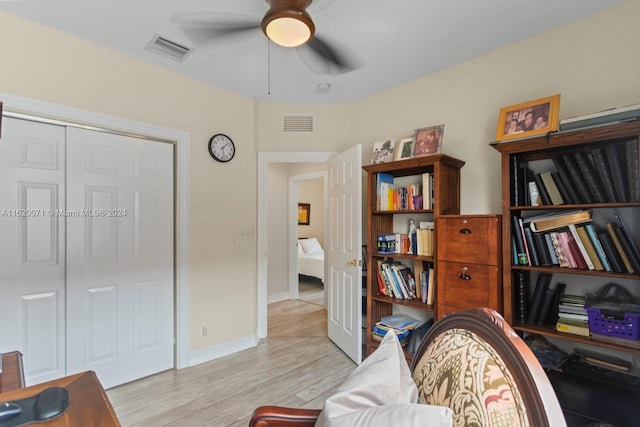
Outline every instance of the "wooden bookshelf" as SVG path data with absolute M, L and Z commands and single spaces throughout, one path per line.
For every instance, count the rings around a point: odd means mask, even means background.
M 367 356 L 380 344 L 372 338 L 373 325 L 384 316 L 393 314 L 394 306 L 411 308 L 426 312 L 432 317 L 436 314 L 436 303 L 424 304 L 418 299 L 398 299 L 383 295 L 379 292 L 377 280 L 377 261 L 384 259 L 400 260 L 411 266 L 415 262 L 421 262 L 425 266 L 433 263 L 435 275 L 436 256 L 424 256 L 398 253 L 390 254 L 377 252 L 377 236 L 388 233 L 407 233 L 407 222 L 410 217 L 418 221 L 434 221 L 443 214 L 460 214 L 460 170 L 465 162 L 443 154 L 437 154 L 386 163 L 369 165 L 362 168 L 367 172 L 367 245 L 369 249 L 367 264 L 369 272 L 367 276 L 367 310 L 365 346 Z M 424 173 L 433 173 L 433 209 L 405 210 L 378 210 L 377 177 L 379 173 L 391 174 L 395 179 L 420 181 Z M 407 359 L 411 361 L 411 356 L 407 354 Z
M 594 148 L 604 148 L 610 145 L 623 144 L 634 140 L 637 147 L 640 137 L 640 121 L 630 121 L 594 127 L 562 132 L 551 133 L 547 135 L 502 143 L 493 143 L 492 147 L 501 153 L 502 195 L 502 213 L 503 217 L 502 242 L 504 256 L 503 273 L 504 318 L 517 330 L 565 340 L 572 342 L 586 344 L 638 354 L 640 350 L 639 342 L 633 342 L 625 340 L 608 341 L 566 333 L 558 332 L 550 325 L 537 325 L 517 321 L 515 307 L 514 273 L 518 271 L 525 271 L 531 276 L 529 293 L 531 297 L 535 283 L 534 277 L 541 273 L 551 273 L 553 282 L 558 274 L 572 289 L 570 293 L 585 293 L 612 281 L 623 285 L 635 295 L 640 295 L 640 273 L 585 270 L 555 266 L 515 265 L 512 247 L 512 216 L 524 218 L 547 212 L 559 212 L 572 209 L 588 209 L 593 211 L 593 222 L 599 229 L 604 229 L 605 222 L 615 222 L 611 214 L 615 210 L 625 217 L 625 224 L 637 243 L 640 232 L 640 201 L 631 199 L 606 202 L 584 202 L 553 205 L 532 206 L 514 199 L 514 188 L 517 175 L 514 172 L 514 165 L 525 164 L 529 168 L 540 168 L 557 172 L 554 164 L 551 160 L 556 156 L 571 155 L 576 152 L 591 153 Z M 624 159 L 625 172 L 624 185 L 629 189 L 638 187 L 637 176 L 633 178 L 626 174 L 627 161 L 639 162 L 637 157 L 630 158 L 620 155 L 618 159 Z M 590 283 L 590 289 L 586 288 L 582 283 Z

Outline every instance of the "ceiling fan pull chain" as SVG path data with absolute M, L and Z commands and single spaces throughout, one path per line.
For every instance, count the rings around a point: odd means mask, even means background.
M 268 79 L 268 95 L 272 94 L 271 93 L 271 78 L 270 59 L 270 45 L 271 43 L 269 39 L 267 39 L 268 51 L 268 65 L 267 69 Z

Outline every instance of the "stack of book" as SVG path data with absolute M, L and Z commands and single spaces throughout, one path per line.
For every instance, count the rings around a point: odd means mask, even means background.
M 585 297 L 578 295 L 566 295 L 561 296 L 558 308 L 558 319 L 556 325 L 556 330 L 559 331 L 584 336 L 590 336 L 588 321 L 588 314 L 584 306 L 585 304 Z
M 420 321 L 410 316 L 403 314 L 399 314 L 397 315 L 383 316 L 380 321 L 375 323 L 372 332 L 372 338 L 377 341 L 381 341 L 389 330 L 393 329 L 401 344 L 404 345 L 409 341 L 410 336 L 414 329 L 420 325 Z
M 409 237 L 407 234 L 397 233 L 388 233 L 381 235 L 377 236 L 377 252 L 382 254 L 405 253 L 403 254 L 410 253 L 411 247 L 411 242 Z

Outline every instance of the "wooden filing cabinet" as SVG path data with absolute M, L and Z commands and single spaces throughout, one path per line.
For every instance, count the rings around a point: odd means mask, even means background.
M 442 215 L 436 221 L 437 246 L 436 251 L 437 260 L 436 317 L 440 318 L 449 313 L 475 307 L 488 307 L 502 313 L 503 309 L 502 286 L 502 243 L 501 234 L 502 226 L 501 215 L 490 214 L 486 215 Z

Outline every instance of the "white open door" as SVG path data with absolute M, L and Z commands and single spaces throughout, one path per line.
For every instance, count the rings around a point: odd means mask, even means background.
M 325 283 L 327 292 L 328 310 L 328 336 L 342 351 L 359 364 L 362 358 L 361 315 L 362 309 L 361 295 L 362 269 L 361 251 L 362 241 L 362 171 L 361 146 L 357 145 L 346 151 L 331 158 L 328 163 L 328 195 L 327 242 L 325 242 L 326 266 Z

